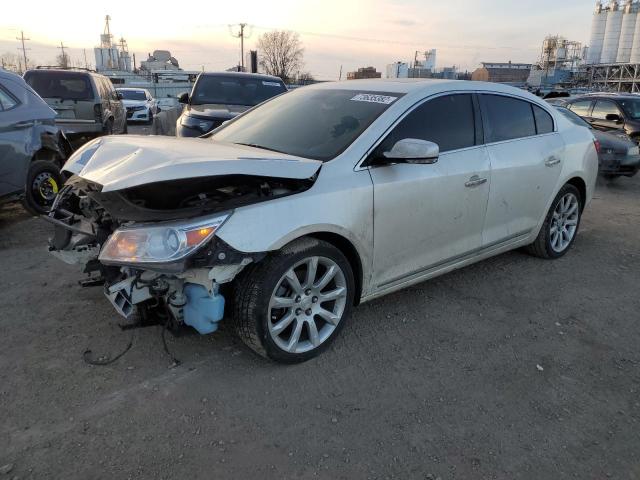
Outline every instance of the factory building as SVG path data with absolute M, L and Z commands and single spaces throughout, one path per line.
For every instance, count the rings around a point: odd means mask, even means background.
M 532 64 L 516 63 L 509 62 L 505 63 L 493 63 L 483 62 L 482 67 L 475 70 L 472 74 L 472 80 L 477 81 L 516 84 L 525 84 L 530 74 Z
M 352 72 L 348 72 L 347 77 L 348 80 L 364 79 L 379 78 L 382 76 L 381 72 L 377 72 L 375 67 L 370 66 L 370 67 L 359 68 L 357 71 Z

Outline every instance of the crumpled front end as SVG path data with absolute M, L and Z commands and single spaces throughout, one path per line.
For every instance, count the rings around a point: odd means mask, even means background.
M 293 194 L 309 188 L 311 181 L 230 175 L 226 176 L 178 180 L 134 187 L 117 191 L 103 192 L 100 185 L 75 176 L 70 179 L 58 196 L 50 214 L 45 218 L 54 225 L 54 233 L 49 242 L 49 249 L 52 254 L 66 263 L 80 266 L 89 277 L 87 284 L 104 283 L 105 294 L 117 312 L 125 318 L 131 318 L 141 308 L 155 311 L 175 324 L 189 325 L 202 334 L 214 333 L 224 315 L 225 301 L 222 291 L 249 263 L 260 261 L 265 253 L 241 253 L 216 237 L 216 232 L 233 213 L 234 208 Z

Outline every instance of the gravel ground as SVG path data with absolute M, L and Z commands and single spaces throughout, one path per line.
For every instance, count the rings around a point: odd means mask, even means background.
M 640 479 L 640 335 L 638 330 L 640 263 L 640 177 L 600 185 L 572 252 L 559 261 L 549 262 L 512 252 L 357 308 L 337 341 L 323 356 L 300 366 L 282 366 L 265 361 L 248 351 L 227 329 L 205 338 L 194 334 L 166 338 L 170 349 L 183 363 L 170 369 L 171 360 L 163 351 L 159 326 L 125 333 L 117 327 L 118 319 L 99 288 L 79 288 L 79 272 L 49 256 L 44 246 L 51 227 L 13 205 L 0 210 L 0 464 L 0 478 L 286 479 L 301 478 L 348 479 Z M 116 355 L 133 338 L 133 347 L 123 358 L 106 368 L 84 364 L 81 353 L 89 347 L 97 354 Z

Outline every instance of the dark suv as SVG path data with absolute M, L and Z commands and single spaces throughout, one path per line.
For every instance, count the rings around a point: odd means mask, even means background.
M 623 131 L 636 143 L 640 143 L 640 96 L 632 94 L 591 94 L 571 99 L 566 102 L 565 106 L 588 122 L 596 129 L 604 131 Z
M 126 112 L 120 97 L 107 77 L 94 72 L 74 69 L 59 69 L 39 68 L 34 70 L 27 71 L 24 75 L 25 81 L 46 101 L 49 106 L 57 112 L 56 123 L 65 133 L 70 140 L 78 145 L 98 136 L 119 133 L 127 133 Z
M 197 137 L 209 132 L 248 109 L 288 90 L 280 78 L 266 75 L 244 73 L 240 72 L 221 72 L 219 73 L 201 73 L 193 87 L 191 94 L 184 93 L 178 100 L 187 105 L 176 124 L 176 136 L 181 137 Z

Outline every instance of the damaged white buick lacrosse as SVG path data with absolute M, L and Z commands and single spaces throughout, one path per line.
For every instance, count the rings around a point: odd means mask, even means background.
M 353 306 L 497 254 L 521 247 L 540 257 L 554 259 L 563 256 L 575 241 L 583 210 L 592 198 L 599 163 L 591 131 L 572 123 L 531 94 L 506 86 L 478 82 L 366 80 L 313 85 L 274 98 L 231 120 L 203 138 L 186 139 L 136 136 L 103 137 L 85 145 L 63 167 L 71 176 L 57 198 L 48 219 L 56 229 L 48 247 L 53 254 L 104 281 L 106 296 L 123 317 L 159 314 L 176 325 L 188 324 L 202 334 L 213 333 L 225 316 L 248 347 L 273 360 L 292 363 L 308 360 L 326 348 L 342 329 Z

